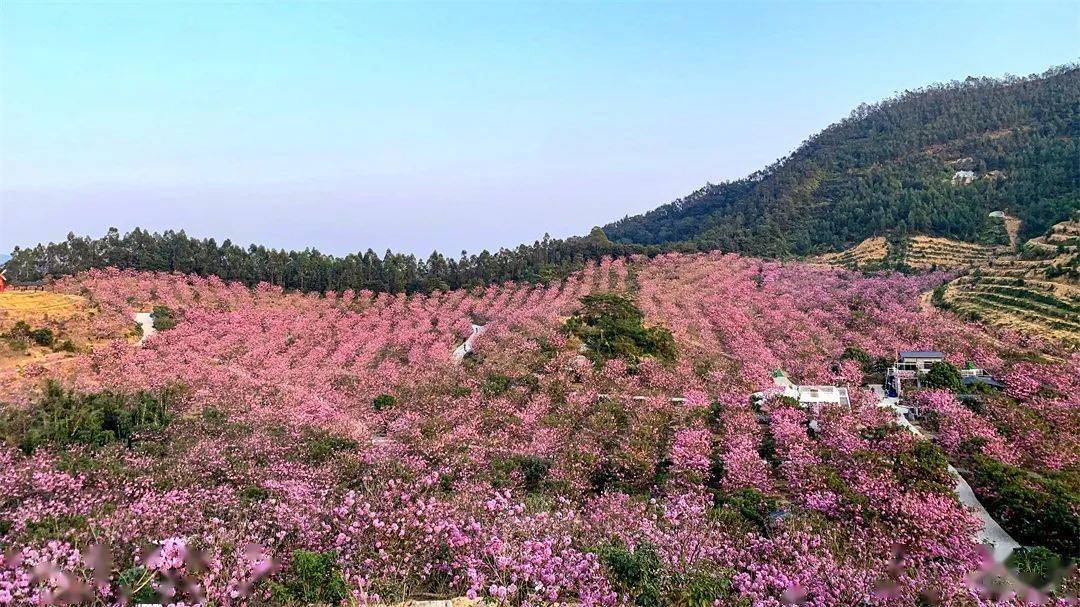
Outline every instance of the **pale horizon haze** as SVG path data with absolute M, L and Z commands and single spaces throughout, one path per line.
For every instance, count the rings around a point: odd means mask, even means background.
M 1080 9 L 1077 3 L 398 3 L 40 3 L 5 2 L 0 7 L 0 252 L 64 238 L 69 232 L 99 237 L 109 228 L 184 229 L 189 235 L 338 254 L 367 250 L 455 254 L 587 233 L 590 227 L 655 208 L 711 182 L 740 178 L 771 163 L 863 102 L 875 102 L 905 90 L 971 76 L 1026 75 L 1078 60 Z

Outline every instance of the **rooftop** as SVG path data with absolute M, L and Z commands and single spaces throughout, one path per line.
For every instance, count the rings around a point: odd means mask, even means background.
M 910 358 L 931 358 L 944 359 L 944 354 L 937 351 L 902 351 L 898 354 L 901 359 Z

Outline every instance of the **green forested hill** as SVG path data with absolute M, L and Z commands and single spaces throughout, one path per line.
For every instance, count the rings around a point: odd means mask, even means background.
M 686 197 L 642 215 L 625 218 L 602 228 L 613 242 L 666 245 L 682 242 L 701 248 L 717 248 L 767 256 L 799 255 L 846 248 L 879 233 L 923 233 L 977 242 L 995 232 L 987 213 L 999 209 L 1022 219 L 1021 239 L 1038 235 L 1080 206 L 1080 69 L 1075 64 L 1027 78 L 977 79 L 931 86 L 872 105 L 861 105 L 848 117 L 809 139 L 789 156 L 742 180 L 708 185 Z M 974 179 L 965 184 L 966 172 L 954 180 L 959 171 L 972 171 Z

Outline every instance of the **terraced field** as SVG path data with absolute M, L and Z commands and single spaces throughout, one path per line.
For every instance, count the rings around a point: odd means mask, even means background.
M 1019 255 L 994 259 L 948 284 L 939 300 L 955 311 L 994 324 L 1024 332 L 1030 332 L 1080 347 L 1080 274 L 1077 267 L 1080 262 L 1080 222 L 1073 220 L 1054 226 L 1046 235 L 1026 242 Z
M 902 257 L 907 266 L 919 269 L 941 268 L 948 269 L 965 267 L 988 262 L 996 255 L 1006 254 L 1009 250 L 1004 247 L 1000 248 L 942 238 L 919 235 L 913 238 L 906 244 L 907 248 Z
M 870 238 L 845 251 L 820 256 L 814 260 L 827 265 L 859 269 L 873 269 L 879 267 L 895 267 L 904 265 L 916 269 L 958 269 L 986 263 L 995 257 L 1009 253 L 1009 247 L 995 247 L 935 237 L 920 235 L 900 241 L 890 240 L 883 237 Z
M 884 263 L 889 253 L 889 245 L 885 238 L 879 236 L 866 239 L 854 247 L 841 252 L 828 254 L 818 257 L 815 261 L 828 265 L 851 268 L 878 265 Z

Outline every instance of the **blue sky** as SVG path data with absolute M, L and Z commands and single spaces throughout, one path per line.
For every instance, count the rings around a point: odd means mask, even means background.
M 191 234 L 291 248 L 313 246 L 330 253 L 389 248 L 421 254 L 510 246 L 541 237 L 583 234 L 594 225 L 653 208 L 711 182 L 740 177 L 772 162 L 859 104 L 930 83 L 978 75 L 1029 74 L 1078 59 L 1080 12 L 1076 3 L 645 3 L 115 3 L 17 3 L 0 5 L 0 249 L 64 238 L 69 231 L 100 236 L 109 227 L 184 228 Z

